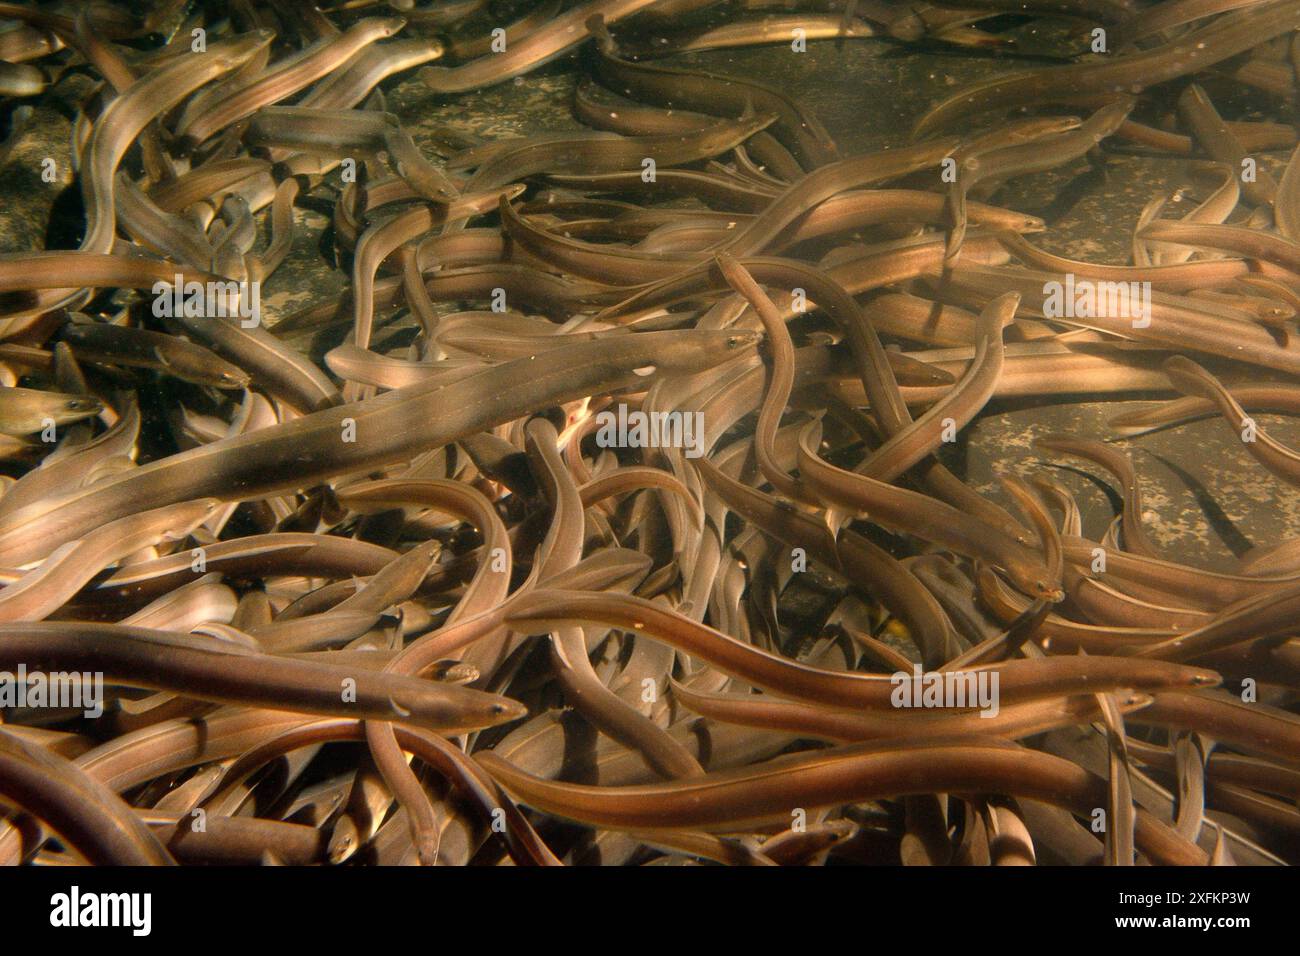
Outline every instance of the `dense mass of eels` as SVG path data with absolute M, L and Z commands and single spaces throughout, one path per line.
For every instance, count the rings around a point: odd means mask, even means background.
M 1281 417 L 1300 414 L 1300 352 L 1291 336 L 1300 302 L 1300 150 L 1291 116 L 1300 66 L 1300 0 L 1071 0 L 961 3 L 651 0 L 121 4 L 0 4 L 0 94 L 6 195 L 37 176 L 75 201 L 42 206 L 48 247 L 6 234 L 0 264 L 0 856 L 3 863 L 331 865 L 1289 864 L 1300 860 L 1300 541 L 1280 522 L 1236 563 L 1199 566 L 1153 532 L 1132 437 L 1216 418 L 1258 487 L 1294 508 L 1300 458 Z M 861 51 L 944 47 L 984 69 L 971 84 L 930 75 L 919 109 L 864 151 L 836 138 L 831 109 L 794 93 L 845 43 Z M 1127 254 L 1095 262 L 1059 254 L 1058 211 L 1016 210 L 1004 186 L 1103 171 L 1123 152 L 1161 163 L 1177 187 L 1099 225 Z M 1079 400 L 1128 403 L 1071 432 L 1036 429 L 1030 469 L 994 462 L 1002 488 L 972 483 L 951 451 L 1007 399 L 1042 407 Z M 466 94 L 512 81 L 543 107 L 515 133 L 465 122 Z M 1063 461 L 1114 488 L 1115 514 L 1097 519 L 1060 480 Z M 726 59 L 678 56 L 757 46 L 790 82 L 780 89 Z M 1022 55 L 1016 25 L 1048 27 L 1060 48 Z M 876 122 L 854 75 L 835 78 L 858 123 Z M 76 115 L 60 144 L 44 133 L 59 113 Z

